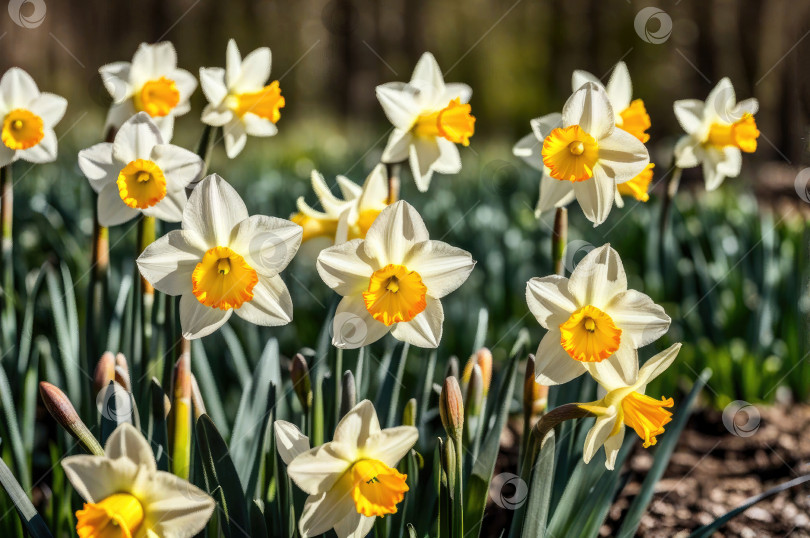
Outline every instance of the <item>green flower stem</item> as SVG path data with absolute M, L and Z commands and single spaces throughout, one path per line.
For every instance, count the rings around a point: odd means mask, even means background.
M 191 458 L 192 414 L 192 383 L 190 365 L 190 354 L 183 353 L 177 363 L 174 373 L 174 381 L 171 411 L 171 434 L 172 444 L 171 448 L 172 458 L 171 464 L 173 473 L 177 476 L 187 480 L 189 478 Z
M 14 294 L 12 249 L 13 243 L 12 231 L 13 215 L 13 178 L 11 164 L 0 168 L 0 276 L 2 280 L 3 293 L 1 297 L 3 310 L 0 315 L 9 326 L 0 331 L 0 336 L 3 350 L 9 349 L 14 343 L 6 340 L 5 336 L 16 332 L 14 328 Z
M 576 403 L 572 403 L 563 405 L 552 410 L 545 414 L 535 425 L 531 431 L 527 449 L 525 452 L 520 470 L 521 478 L 526 484 L 530 483 L 531 477 L 531 472 L 535 461 L 542 447 L 544 439 L 549 432 L 564 421 L 582 418 L 593 415 L 590 412 L 583 409 Z
M 566 207 L 561 207 L 556 209 L 552 239 L 552 256 L 554 272 L 558 275 L 565 276 L 565 270 L 564 257 L 567 240 L 568 219 Z
M 217 139 L 218 128 L 208 125 L 204 125 L 204 128 L 198 143 L 196 150 L 197 155 L 203 160 L 203 167 L 201 177 L 203 177 L 207 174 L 213 149 L 216 143 Z
M 151 321 L 154 302 L 154 287 L 144 278 L 137 275 L 140 279 L 141 298 L 140 313 L 141 345 L 140 367 L 149 369 L 147 373 L 149 377 L 159 377 L 162 372 L 154 371 L 155 366 L 150 359 L 151 349 L 152 325 Z M 156 219 L 152 217 L 142 216 L 138 225 L 137 252 L 136 258 L 155 240 L 156 232 Z M 136 265 L 136 274 L 138 272 Z
M 91 264 L 88 307 L 87 311 L 86 340 L 88 348 L 89 369 L 95 368 L 95 363 L 99 358 L 106 345 L 105 340 L 105 331 L 100 329 L 107 326 L 105 310 L 108 284 L 109 262 L 109 233 L 108 228 L 101 226 L 98 220 L 97 193 L 93 193 L 94 227 L 93 231 Z
M 660 243 L 663 244 L 663 238 L 669 223 L 669 218 L 673 201 L 678 191 L 682 175 L 683 169 L 673 165 L 672 173 L 667 178 L 665 194 L 662 203 L 659 228 L 661 238 Z
M 388 179 L 388 193 L 387 204 L 391 204 L 398 200 L 400 189 L 400 174 L 402 163 L 396 163 L 394 164 L 386 164 L 386 168 Z

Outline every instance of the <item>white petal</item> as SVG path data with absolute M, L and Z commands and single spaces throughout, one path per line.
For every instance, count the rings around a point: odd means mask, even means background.
M 593 170 L 594 175 L 591 179 L 574 183 L 573 188 L 578 202 L 586 218 L 594 223 L 594 227 L 604 222 L 609 214 L 612 208 L 615 196 L 616 184 L 603 168 L 598 165 Z
M 380 433 L 381 429 L 376 411 L 371 401 L 367 400 L 362 400 L 353 407 L 340 421 L 336 427 L 334 437 L 335 441 L 347 446 L 355 448 L 360 447 L 365 447 L 367 441 L 372 437 Z
M 225 84 L 225 69 L 217 67 L 210 68 L 200 68 L 200 83 L 202 91 L 209 103 L 215 106 L 220 104 L 228 94 L 228 90 Z
M 151 529 L 158 536 L 170 538 L 190 538 L 204 529 L 211 517 L 216 505 L 214 499 L 200 489 L 181 478 L 166 472 L 157 472 L 140 482 L 137 491 L 133 491 L 143 505 L 145 515 L 144 526 Z
M 429 240 L 428 232 L 420 215 L 411 205 L 401 200 L 385 208 L 372 224 L 366 235 L 365 247 L 367 255 L 377 260 L 380 267 L 390 264 L 401 264 L 415 244 Z
M 650 297 L 635 290 L 628 290 L 615 296 L 606 306 L 606 312 L 610 315 L 614 322 L 622 331 L 621 340 L 629 339 L 636 348 L 644 346 L 656 340 L 666 333 L 671 321 L 662 307 L 654 303 Z
M 239 308 L 234 310 L 237 316 L 256 325 L 265 326 L 280 326 L 289 323 L 293 317 L 293 305 L 288 289 L 280 276 L 276 275 L 269 277 L 260 275 L 258 283 L 253 288 L 253 298 L 249 301 L 242 304 Z
M 736 106 L 736 98 L 734 89 L 729 77 L 723 77 L 709 94 L 705 102 L 704 119 L 709 120 L 718 119 L 723 122 L 730 123 L 734 121 L 733 116 L 733 112 Z
M 433 55 L 429 52 L 425 52 L 418 61 L 409 84 L 417 88 L 420 92 L 420 102 L 429 105 L 438 105 L 440 98 L 444 96 L 446 89 L 441 71 Z
M 563 122 L 565 126 L 578 125 L 585 131 L 601 143 L 601 139 L 610 134 L 614 127 L 614 113 L 604 89 L 600 86 L 593 83 L 586 83 L 571 96 L 565 104 L 562 113 Z
M 87 502 L 96 503 L 117 492 L 128 491 L 138 471 L 138 467 L 131 461 L 127 459 L 118 459 L 114 460 L 99 456 L 79 455 L 64 458 L 61 463 L 67 477 L 79 495 Z
M 518 141 L 513 148 L 513 154 L 523 159 L 529 165 L 539 171 L 543 171 L 542 148 L 543 144 L 533 133 L 525 136 Z
M 17 159 L 17 152 L 9 148 L 4 144 L 0 143 L 0 167 L 5 166 L 13 162 Z
M 287 466 L 287 473 L 299 488 L 310 495 L 315 495 L 329 490 L 341 476 L 352 465 L 352 461 L 346 459 L 347 453 L 352 452 L 350 448 L 334 441 L 313 448 L 302 453 L 293 459 Z
M 110 106 L 105 121 L 104 132 L 117 131 L 123 123 L 136 113 L 134 106 L 131 100 L 126 100 L 120 103 L 115 103 Z
M 364 446 L 364 453 L 369 455 L 370 458 L 376 459 L 391 467 L 395 467 L 399 462 L 410 450 L 415 444 L 418 438 L 418 431 L 415 427 L 409 426 L 399 426 L 383 430 L 369 437 Z
M 381 163 L 375 167 L 366 179 L 359 194 L 358 209 L 361 211 L 367 209 L 377 209 L 387 202 L 388 196 L 388 178 L 387 167 Z
M 159 129 L 146 112 L 139 112 L 126 121 L 117 132 L 113 146 L 113 158 L 123 163 L 128 163 L 138 159 L 150 160 L 152 156 L 152 151 L 155 146 L 164 142 Z
M 609 301 L 616 295 L 627 290 L 627 283 L 626 274 L 618 252 L 606 244 L 589 252 L 579 263 L 574 270 L 569 280 L 569 290 L 578 305 L 592 305 L 600 309 L 604 310 Z
M 599 141 L 598 156 L 598 166 L 604 169 L 608 176 L 618 184 L 631 180 L 643 171 L 649 163 L 649 154 L 646 146 L 631 134 L 621 129 L 615 128 L 611 135 Z
M 243 256 L 253 268 L 261 274 L 268 276 L 273 276 L 285 269 L 297 252 L 301 243 L 303 231 L 302 227 L 288 220 L 260 215 L 254 215 L 238 223 L 231 234 L 231 247 Z
M 540 342 L 535 356 L 536 364 L 535 368 L 536 376 L 536 382 L 548 386 L 563 384 L 585 373 L 586 369 L 580 361 L 575 360 L 565 351 L 560 342 L 561 336 L 558 328 L 553 328 L 547 332 Z
M 562 127 L 563 123 L 562 113 L 552 113 L 541 117 L 530 120 L 530 125 L 535 136 L 541 144 L 541 150 L 542 148 L 542 143 L 549 134 L 556 128 Z
M 78 165 L 82 172 L 88 179 L 93 190 L 98 192 L 107 184 L 111 182 L 116 181 L 122 167 L 121 164 L 113 160 L 112 143 L 100 143 L 79 152 L 78 159 Z
M 99 72 L 103 84 L 112 98 L 114 103 L 121 103 L 132 95 L 133 89 L 130 83 L 130 74 L 131 66 L 130 62 L 124 62 L 120 61 L 104 65 L 99 68 Z
M 246 133 L 251 136 L 262 137 L 268 137 L 276 135 L 278 131 L 276 124 L 270 120 L 249 112 L 243 115 L 241 119 L 244 125 Z
M 355 510 L 334 525 L 334 530 L 339 538 L 366 538 L 373 528 L 376 518 L 375 516 L 365 516 L 359 513 Z
M 687 99 L 675 101 L 673 105 L 675 115 L 681 126 L 687 134 L 693 134 L 697 133 L 703 129 L 704 102 L 696 99 Z
M 30 148 L 23 150 L 18 150 L 17 157 L 26 161 L 33 163 L 46 163 L 56 161 L 58 141 L 54 131 L 50 128 L 44 128 L 44 136 L 38 144 Z
M 338 305 L 333 321 L 332 332 L 332 343 L 335 347 L 343 349 L 354 349 L 368 345 L 378 340 L 387 334 L 390 328 L 383 323 L 374 319 L 366 308 L 362 295 L 351 295 L 343 298 Z
M 178 90 L 180 101 L 173 111 L 173 115 L 181 115 L 187 112 L 186 107 L 182 106 L 189 101 L 189 97 L 193 94 L 197 87 L 197 79 L 189 72 L 183 69 L 175 69 L 170 77 L 176 84 Z
M 614 427 L 616 419 L 616 411 L 614 407 L 610 407 L 608 414 L 597 417 L 593 426 L 588 432 L 583 450 L 583 461 L 588 464 L 595 454 L 605 443 Z
M 676 358 L 681 348 L 681 343 L 676 343 L 651 358 L 640 368 L 638 376 L 638 383 L 645 385 L 662 374 L 665 370 L 669 368 Z
M 139 215 L 139 211 L 126 205 L 121 198 L 117 184 L 114 182 L 106 184 L 98 194 L 97 206 L 99 223 L 105 227 L 112 227 L 126 222 Z
M 746 114 L 750 114 L 753 115 L 757 113 L 759 108 L 758 100 L 755 98 L 750 98 L 742 101 L 737 104 L 732 115 L 735 120 L 736 121 L 741 118 Z
M 572 202 L 576 197 L 574 189 L 574 185 L 571 181 L 558 180 L 554 178 L 543 169 L 543 175 L 540 180 L 540 190 L 538 202 L 535 211 L 535 216 L 538 217 L 544 212 L 548 211 L 554 208 L 563 207 Z
M 184 208 L 188 200 L 185 188 L 180 189 L 168 190 L 163 199 L 153 206 L 142 210 L 143 215 L 155 218 L 165 222 L 181 222 Z
M 288 465 L 294 458 L 310 449 L 310 445 L 308 437 L 302 433 L 297 426 L 289 422 L 282 420 L 276 420 L 274 423 L 274 432 L 276 443 L 276 447 L 284 463 Z
M 409 269 L 417 272 L 425 285 L 430 296 L 438 299 L 443 297 L 460 287 L 467 279 L 475 264 L 470 253 L 439 241 L 426 241 L 416 245 L 411 251 L 404 264 Z
M 242 62 L 239 76 L 232 82 L 231 87 L 238 93 L 242 93 L 256 91 L 264 87 L 270 76 L 271 66 L 271 52 L 269 48 L 265 47 L 260 47 L 251 52 L 244 58 Z
M 618 113 L 624 110 L 631 104 L 632 98 L 632 83 L 628 68 L 624 62 L 621 61 L 616 64 L 606 87 L 606 91 L 611 104 L 614 109 L 614 112 Z
M 193 182 L 199 180 L 203 170 L 204 164 L 201 158 L 195 153 L 180 147 L 168 144 L 161 144 L 153 147 L 151 158 L 159 167 L 166 177 L 168 183 L 167 188 L 172 191 L 183 189 Z
M 229 245 L 234 227 L 249 216 L 246 206 L 234 188 L 221 177 L 216 174 L 211 174 L 201 181 L 195 188 L 190 197 L 183 216 L 183 229 L 196 231 L 211 247 Z
M 427 192 L 433 172 L 433 166 L 439 159 L 441 155 L 441 151 L 437 139 L 433 138 L 413 137 L 409 150 L 409 159 L 411 168 L 417 187 L 420 192 Z
M 130 69 L 131 79 L 135 86 L 140 86 L 147 81 L 165 76 L 169 76 L 176 69 L 177 63 L 177 57 L 175 49 L 171 42 L 166 41 L 154 44 L 142 43 L 135 52 Z
M 625 428 L 623 424 L 617 433 L 608 437 L 605 441 L 604 444 L 606 455 L 606 460 L 605 464 L 607 469 L 614 470 L 616 460 L 623 443 L 625 434 Z
M 241 121 L 235 119 L 223 127 L 223 133 L 226 149 L 226 154 L 228 158 L 232 159 L 239 155 L 246 145 L 247 138 L 247 134 L 245 130 L 244 125 Z
M 50 93 L 41 93 L 38 97 L 31 102 L 28 109 L 35 114 L 41 117 L 45 126 L 52 128 L 63 118 L 67 105 L 67 100 L 60 96 Z
M 609 390 L 630 386 L 634 383 L 638 376 L 638 367 L 639 361 L 637 351 L 629 340 L 622 340 L 617 351 L 606 359 L 599 362 L 593 362 L 585 364 L 586 369 L 599 384 Z
M 228 87 L 233 87 L 234 83 L 238 80 L 241 70 L 241 55 L 234 39 L 229 39 L 226 48 L 226 76 L 225 80 Z
M 572 92 L 574 92 L 581 88 L 585 83 L 591 82 L 602 86 L 602 83 L 596 76 L 591 73 L 587 71 L 581 70 L 575 70 L 572 74 Z
M 302 538 L 309 538 L 323 534 L 334 527 L 345 518 L 357 513 L 350 491 L 337 488 L 321 495 L 308 497 L 300 518 L 298 527 Z
M 343 296 L 357 295 L 368 288 L 370 275 L 374 272 L 374 264 L 372 259 L 366 254 L 363 239 L 355 239 L 350 241 L 322 250 L 318 257 L 316 267 L 319 274 L 325 284 Z
M 173 230 L 158 239 L 147 247 L 137 260 L 137 265 L 142 276 L 158 290 L 171 296 L 192 294 L 192 274 L 196 266 L 202 259 L 204 252 L 200 250 L 192 243 L 187 240 L 187 236 L 193 233 L 179 230 Z
M 206 124 L 217 127 L 223 126 L 233 121 L 238 121 L 231 110 L 227 108 L 223 105 L 215 106 L 208 104 L 204 109 L 201 115 L 201 121 Z
M 445 95 L 440 99 L 440 103 L 449 104 L 451 100 L 458 98 L 461 103 L 468 103 L 472 95 L 472 89 L 469 85 L 462 83 L 445 83 Z
M 225 324 L 232 314 L 232 310 L 223 310 L 206 306 L 199 302 L 193 294 L 183 294 L 180 299 L 179 314 L 183 337 L 190 340 L 200 338 L 208 335 L 214 332 L 220 327 Z
M 567 320 L 574 311 L 578 309 L 574 298 L 568 289 L 568 279 L 559 275 L 550 275 L 542 278 L 534 277 L 527 283 L 526 292 L 526 298 L 529 309 L 543 328 L 558 327 Z
M 336 178 L 341 194 L 346 201 L 357 199 L 363 191 L 363 187 L 358 185 L 345 176 L 339 174 Z M 383 176 L 385 173 L 385 166 L 379 163 L 368 177 L 365 183 L 368 183 L 368 178 L 371 178 L 377 170 L 382 169 Z
M 5 72 L 0 80 L 0 94 L 2 97 L 2 101 L 9 110 L 20 108 L 27 108 L 32 101 L 39 97 L 40 93 L 36 84 L 32 77 L 25 71 L 17 67 L 12 67 Z
M 396 323 L 391 331 L 393 336 L 399 340 L 421 348 L 432 349 L 438 347 L 442 336 L 444 315 L 442 306 L 440 300 L 430 296 L 426 296 L 426 308 L 410 321 Z
M 462 165 L 458 147 L 455 143 L 443 138 L 438 138 L 437 141 L 440 153 L 439 158 L 433 163 L 432 167 L 434 171 L 443 174 L 455 174 L 461 171 Z
M 413 140 L 413 136 L 411 132 L 407 130 L 398 129 L 394 129 L 390 135 L 382 154 L 381 159 L 381 163 L 397 163 L 402 162 L 408 159 L 411 144 Z
M 676 166 L 680 168 L 688 168 L 698 166 L 703 159 L 704 153 L 701 146 L 700 141 L 691 136 L 687 135 L 680 138 L 677 142 L 674 150 L 674 154 L 676 159 Z
M 132 425 L 128 423 L 123 423 L 117 427 L 113 433 L 109 437 L 105 446 L 105 456 L 111 459 L 125 458 L 137 465 L 144 465 L 148 470 L 153 472 L 157 470 L 155 459 L 151 447 L 143 435 Z
M 703 165 L 707 192 L 718 188 L 726 177 L 737 177 L 741 171 L 742 157 L 740 150 L 732 145 L 721 150 L 709 147 L 705 149 L 705 157 Z
M 417 119 L 421 111 L 415 97 L 414 89 L 400 83 L 387 83 L 376 87 L 376 96 L 381 105 L 386 116 L 393 126 L 401 130 L 408 131 Z

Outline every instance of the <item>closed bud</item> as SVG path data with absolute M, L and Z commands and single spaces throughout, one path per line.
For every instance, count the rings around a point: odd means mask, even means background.
M 473 366 L 478 365 L 480 369 L 484 396 L 488 395 L 491 383 L 492 373 L 492 352 L 486 347 L 480 349 L 477 353 L 471 356 L 465 365 L 462 375 L 462 384 L 465 385 L 469 383 Z
M 463 430 L 464 420 L 464 406 L 461 391 L 456 377 L 449 377 L 445 379 L 441 392 L 439 405 L 440 415 L 443 425 L 448 436 L 452 439 L 459 439 Z
M 109 382 L 115 379 L 115 357 L 112 352 L 108 352 L 103 353 L 97 364 L 94 373 L 94 383 L 93 381 L 94 390 L 96 394 L 105 389 L 109 384 Z
M 123 353 L 118 353 L 115 358 L 115 381 L 127 391 L 132 393 L 130 375 L 127 359 Z
M 548 387 L 540 384 L 536 382 L 535 365 L 535 356 L 529 355 L 526 366 L 523 391 L 523 409 L 525 417 L 530 418 L 543 412 L 546 408 L 547 403 Z
M 407 402 L 403 411 L 402 420 L 402 425 L 409 426 L 416 426 L 417 403 L 415 398 L 411 398 Z
M 299 353 L 294 356 L 290 365 L 290 375 L 295 393 L 304 411 L 308 411 L 312 402 L 311 381 L 308 366 L 305 357 Z
M 104 456 L 104 451 L 99 442 L 80 418 L 73 405 L 63 391 L 51 383 L 45 382 L 40 382 L 40 391 L 43 402 L 46 408 L 56 421 L 78 441 L 91 454 Z
M 479 364 L 473 365 L 467 388 L 465 402 L 466 409 L 468 416 L 477 416 L 482 410 L 484 398 L 484 387 L 482 371 Z

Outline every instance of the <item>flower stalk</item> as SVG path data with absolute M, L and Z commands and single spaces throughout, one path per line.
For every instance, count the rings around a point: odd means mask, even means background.
M 190 354 L 182 353 L 175 367 L 170 420 L 170 427 L 172 443 L 172 472 L 177 476 L 187 480 L 190 472 L 192 413 L 192 380 L 190 366 Z
M 563 207 L 556 208 L 552 238 L 552 255 L 554 274 L 565 276 L 565 270 L 564 257 L 567 240 L 568 222 L 567 208 Z
M 56 421 L 72 436 L 77 440 L 88 453 L 99 456 L 104 455 L 104 451 L 96 438 L 81 419 L 70 401 L 63 391 L 54 385 L 43 381 L 40 385 L 40 393 L 45 407 Z

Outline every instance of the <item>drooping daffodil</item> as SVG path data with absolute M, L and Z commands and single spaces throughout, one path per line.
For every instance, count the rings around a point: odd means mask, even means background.
M 333 323 L 333 345 L 339 348 L 356 348 L 370 344 L 390 332 L 399 340 L 424 348 L 436 348 L 441 340 L 444 315 L 440 299 L 456 289 L 467 279 L 475 264 L 468 252 L 439 241 L 430 240 L 425 224 L 416 210 L 406 202 L 399 201 L 384 209 L 370 227 L 364 239 L 356 239 L 322 250 L 317 261 L 317 270 L 325 283 L 343 297 L 337 308 Z
M 195 187 L 183 212 L 181 230 L 171 231 L 147 247 L 136 261 L 142 276 L 158 290 L 172 296 L 180 295 L 179 314 L 183 335 L 186 339 L 195 339 L 212 333 L 225 323 L 233 313 L 249 322 L 264 326 L 284 325 L 292 320 L 292 303 L 289 292 L 279 273 L 288 265 L 301 244 L 302 228 L 287 220 L 259 215 L 250 216 L 243 201 L 233 187 L 215 173 L 204 179 Z
M 6 166 L 19 159 L 33 163 L 45 163 L 54 161 L 57 156 L 57 138 L 53 128 L 63 117 L 68 103 L 64 98 L 51 93 L 41 92 L 32 77 L 25 71 L 14 66 L 4 73 L 0 81 L 0 116 L 2 116 L 2 126 L 0 150 L 0 167 Z
M 213 513 L 215 502 L 208 494 L 186 481 L 170 473 L 157 470 L 156 461 L 149 443 L 135 427 L 127 422 L 116 428 L 107 441 L 104 456 L 80 455 L 65 457 L 61 463 L 67 478 L 85 502 L 82 509 L 76 512 L 77 521 L 76 530 L 80 538 L 148 538 L 153 537 L 190 538 L 204 529 Z
M 423 192 L 428 189 L 433 173 L 456 174 L 462 169 L 457 143 L 468 147 L 470 138 L 474 133 L 475 118 L 471 114 L 471 107 L 468 102 L 473 92 L 468 85 L 459 83 L 445 83 L 442 73 L 433 55 L 427 52 L 419 59 L 409 83 L 393 82 L 380 85 L 376 90 L 377 97 L 386 115 L 394 127 L 382 156 L 382 163 L 396 163 L 409 161 L 412 173 L 418 189 Z
M 197 154 L 177 146 L 165 143 L 161 133 L 148 114 L 140 112 L 125 122 L 117 132 L 113 143 L 100 143 L 81 151 L 78 160 L 80 168 L 98 195 L 97 203 L 99 223 L 103 226 L 113 226 L 126 222 L 140 214 L 169 222 L 178 222 L 182 219 L 183 209 L 187 201 L 186 186 L 199 178 L 203 169 L 203 161 Z
M 541 184 L 538 212 L 564 205 L 576 198 L 587 218 L 597 226 L 607 218 L 617 195 L 617 185 L 631 180 L 644 171 L 649 163 L 649 154 L 643 143 L 633 135 L 616 126 L 616 117 L 604 87 L 593 82 L 585 82 L 565 103 L 562 114 L 554 113 L 531 121 L 533 133 L 519 141 L 513 152 L 544 172 L 549 179 Z
M 107 116 L 106 128 L 118 129 L 127 119 L 138 112 L 144 111 L 151 117 L 162 133 L 165 143 L 172 140 L 175 117 L 186 114 L 190 109 L 189 99 L 197 87 L 197 81 L 191 73 L 177 67 L 177 55 L 173 44 L 167 41 L 154 44 L 141 43 L 134 55 L 131 62 L 119 61 L 102 66 L 99 70 L 103 83 L 114 101 Z
M 411 425 L 382 429 L 371 401 L 363 400 L 348 412 L 337 425 L 332 441 L 310 449 L 308 439 L 293 424 L 283 421 L 276 421 L 274 426 L 279 454 L 287 465 L 287 473 L 296 485 L 309 495 L 299 521 L 299 528 L 302 538 L 317 536 L 333 528 L 339 538 L 363 538 L 371 531 L 376 518 L 396 513 L 398 505 L 409 488 L 406 482 L 407 476 L 396 470 L 397 463 L 411 450 L 418 438 L 418 430 Z
M 529 308 L 546 332 L 537 349 L 535 370 L 537 382 L 543 385 L 557 385 L 571 380 L 588 371 L 595 376 L 604 369 L 617 372 L 628 385 L 636 379 L 638 370 L 637 349 L 654 341 L 666 332 L 671 321 L 661 306 L 654 303 L 650 297 L 636 290 L 628 289 L 626 276 L 619 254 L 607 244 L 591 251 L 580 261 L 569 278 L 557 275 L 531 279 L 527 285 L 526 297 Z
M 297 199 L 298 212 L 291 217 L 292 221 L 303 227 L 303 241 L 320 237 L 328 238 L 336 245 L 351 239 L 364 238 L 371 225 L 379 214 L 388 204 L 388 192 L 386 166 L 380 163 L 369 175 L 361 188 L 345 176 L 337 176 L 337 182 L 343 196 L 343 200 L 332 194 L 322 175 L 316 171 L 312 172 L 311 179 L 312 187 L 318 198 L 323 211 L 318 211 L 307 204 L 302 196 Z
M 209 103 L 202 112 L 202 121 L 210 126 L 222 127 L 226 153 L 229 158 L 234 158 L 243 150 L 248 136 L 265 137 L 274 136 L 277 132 L 276 124 L 280 118 L 280 109 L 285 106 L 285 98 L 281 96 L 281 92 L 278 80 L 266 85 L 271 72 L 271 50 L 266 47 L 258 48 L 242 59 L 238 48 L 234 40 L 230 39 L 226 48 L 226 69 L 216 67 L 200 69 L 201 88 Z
M 623 382 L 620 374 L 604 369 L 594 376 L 604 394 L 602 398 L 594 402 L 578 404 L 578 406 L 596 416 L 596 420 L 586 438 L 583 454 L 584 463 L 589 462 L 600 447 L 604 446 L 606 453 L 606 468 L 613 470 L 618 453 L 623 443 L 626 425 L 632 428 L 642 440 L 645 448 L 656 444 L 658 435 L 664 433 L 664 426 L 671 421 L 672 413 L 666 409 L 675 406 L 672 398 L 655 399 L 645 394 L 647 384 L 672 365 L 682 345 L 677 343 L 651 358 L 640 368 L 636 377 L 629 383 Z
M 741 152 L 752 153 L 756 150 L 759 133 L 754 116 L 758 110 L 758 100 L 752 97 L 737 103 L 735 91 L 729 78 L 723 78 L 709 94 L 705 102 L 697 99 L 678 100 L 674 104 L 674 112 L 679 122 L 687 134 L 678 141 L 675 148 L 675 165 L 680 168 L 694 167 L 702 164 L 706 191 L 712 191 L 719 187 L 726 177 L 737 177 L 741 171 L 742 157 Z

